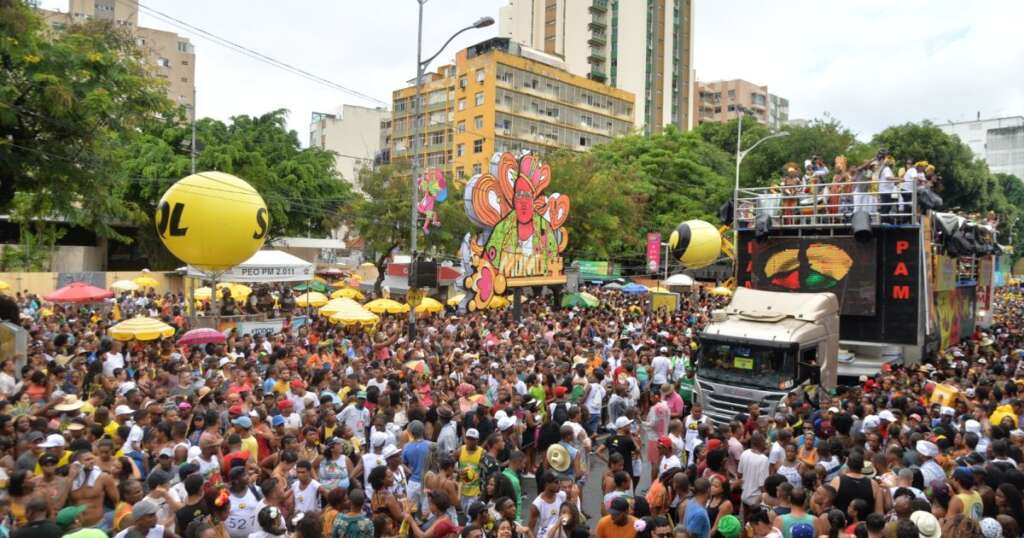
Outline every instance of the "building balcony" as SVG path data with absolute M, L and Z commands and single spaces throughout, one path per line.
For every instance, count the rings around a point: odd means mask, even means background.
M 598 54 L 593 52 L 588 55 L 587 59 L 588 63 L 593 64 L 601 64 L 605 63 L 606 57 L 602 54 Z
M 607 0 L 593 0 L 589 10 L 594 13 L 598 13 L 602 14 L 607 12 L 608 6 Z
M 607 25 L 603 19 L 604 18 L 594 16 L 588 26 L 590 30 L 598 30 L 602 31 L 606 29 Z
M 588 74 L 588 78 L 603 83 L 607 80 L 607 74 L 601 70 L 592 69 L 592 71 Z
M 607 41 L 605 35 L 601 35 L 594 33 L 588 40 L 588 44 L 592 46 L 598 47 L 602 47 L 606 45 Z

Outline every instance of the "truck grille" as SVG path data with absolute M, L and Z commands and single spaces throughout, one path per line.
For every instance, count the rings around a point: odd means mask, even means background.
M 733 420 L 736 415 L 741 413 L 746 414 L 751 400 L 734 396 L 730 396 L 722 391 L 714 391 L 711 387 L 704 383 L 700 383 L 701 390 L 705 403 L 704 413 L 717 423 L 727 423 Z M 771 410 L 761 405 L 762 414 Z M 778 397 L 772 397 L 773 401 Z

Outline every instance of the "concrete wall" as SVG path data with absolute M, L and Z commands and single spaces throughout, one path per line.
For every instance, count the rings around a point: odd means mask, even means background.
M 51 293 L 56 289 L 59 276 L 59 272 L 0 272 L 0 281 L 6 282 L 12 287 L 4 293 L 13 295 L 17 292 L 27 291 L 41 296 Z M 181 292 L 184 288 L 183 278 L 176 275 L 157 272 L 144 273 L 139 271 L 104 272 L 103 277 L 108 289 L 113 282 L 120 280 L 131 280 L 144 274 L 160 282 L 155 291 L 161 293 L 169 291 L 174 292 Z

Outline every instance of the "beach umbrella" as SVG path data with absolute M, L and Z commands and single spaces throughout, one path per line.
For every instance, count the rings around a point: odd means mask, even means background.
M 145 341 L 155 340 L 161 338 L 173 336 L 175 330 L 173 327 L 153 318 L 137 317 L 123 321 L 112 327 L 109 331 L 110 336 L 116 340 L 123 341 L 130 341 L 134 340 Z
M 134 291 L 139 289 L 140 285 L 135 282 L 131 280 L 119 280 L 114 282 L 110 286 L 110 288 L 116 291 Z
M 327 296 L 322 293 L 316 292 L 306 292 L 296 298 L 296 306 L 303 308 L 311 306 L 314 307 L 320 307 L 326 305 L 329 300 Z
M 212 295 L 212 289 L 209 287 L 201 287 L 193 290 L 193 298 L 196 300 L 209 300 Z
M 685 274 L 679 273 L 670 276 L 669 278 L 663 281 L 663 284 L 667 286 L 692 286 L 694 282 L 693 278 Z
M 140 287 L 145 288 L 155 287 L 159 286 L 159 282 L 151 277 L 147 276 L 139 276 L 132 280 Z
M 420 314 L 430 314 L 442 312 L 445 306 L 434 298 L 426 297 L 421 300 L 420 304 L 416 306 L 415 311 Z
M 408 312 L 410 308 L 408 304 L 403 304 L 390 299 L 377 299 L 368 303 L 363 307 L 372 312 L 378 314 L 386 313 L 395 314 Z
M 465 299 L 465 294 L 458 294 L 448 299 L 446 303 L 449 306 L 457 306 Z
M 325 268 L 319 269 L 316 272 L 317 274 L 326 276 L 337 277 L 344 274 L 344 271 L 338 268 L 332 267 Z
M 251 294 L 252 290 L 250 287 L 243 284 L 225 282 L 223 283 L 218 283 L 216 287 L 219 289 L 229 289 L 232 297 L 233 298 L 240 301 L 243 300 Z M 224 297 L 224 295 L 222 291 L 217 298 L 220 299 Z
M 487 309 L 501 309 L 509 307 L 512 304 L 510 300 L 504 296 L 494 295 L 487 305 Z
M 642 285 L 634 283 L 630 283 L 622 287 L 622 292 L 629 294 L 644 294 L 649 292 L 648 288 Z
M 598 298 L 590 294 L 585 292 L 580 292 L 563 296 L 561 303 L 562 307 L 575 307 L 590 308 L 598 306 L 600 302 Z
M 180 345 L 202 345 L 214 343 L 215 344 L 223 343 L 227 340 L 223 333 L 211 328 L 198 328 L 187 332 L 179 338 L 177 343 Z
M 293 287 L 294 290 L 302 292 L 312 291 L 326 294 L 331 292 L 332 290 L 331 286 L 319 280 L 311 280 L 311 281 L 303 283 Z
M 412 360 L 404 363 L 404 367 L 416 373 L 430 375 L 431 371 L 427 363 L 423 360 Z
M 649 292 L 654 293 L 674 293 L 670 290 L 659 286 L 652 288 L 649 289 Z
M 113 297 L 114 293 L 111 291 L 96 287 L 83 282 L 72 282 L 72 283 L 55 291 L 48 295 L 44 296 L 44 300 L 55 303 L 73 303 L 82 304 L 99 302 L 105 299 Z
M 713 288 L 710 292 L 711 295 L 726 297 L 730 297 L 733 295 L 733 291 L 729 287 L 720 286 Z
M 365 295 L 355 288 L 347 288 L 338 289 L 329 295 L 333 299 L 342 298 L 346 298 L 355 300 L 360 301 L 365 301 Z
M 362 308 L 362 306 L 354 300 L 346 298 L 339 298 L 337 299 L 333 299 L 329 301 L 318 310 L 321 316 L 329 317 L 346 308 Z
M 623 289 L 623 285 L 617 282 L 612 281 L 614 282 L 610 282 L 603 285 L 603 289 L 612 290 L 616 290 L 620 291 Z
M 366 310 L 356 303 L 345 304 L 328 318 L 332 323 L 340 324 L 349 326 L 354 325 L 371 326 L 376 324 L 379 320 L 378 316 Z M 348 299 L 340 299 L 346 301 Z

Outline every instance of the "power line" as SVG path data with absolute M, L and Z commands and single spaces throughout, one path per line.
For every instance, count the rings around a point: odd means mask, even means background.
M 250 48 L 217 35 L 136 1 L 128 0 L 116 0 L 127 6 L 140 8 L 167 23 L 219 45 L 254 59 L 303 77 L 309 80 L 383 106 L 388 106 L 388 103 L 364 93 L 345 86 L 280 60 L 271 57 Z

